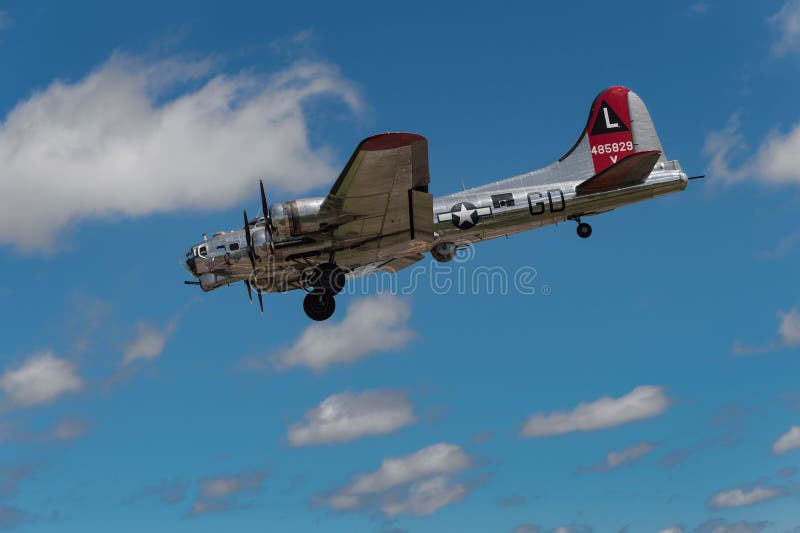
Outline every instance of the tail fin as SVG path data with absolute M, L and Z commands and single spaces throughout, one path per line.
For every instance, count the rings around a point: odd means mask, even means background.
M 587 124 L 582 135 L 570 151 L 558 161 L 562 162 L 574 156 L 583 157 L 590 155 L 595 175 L 599 174 L 624 158 L 639 152 L 659 151 L 661 155 L 657 161 L 666 161 L 661 144 L 646 106 L 638 95 L 629 89 L 621 86 L 614 86 L 603 91 L 597 96 L 592 104 Z

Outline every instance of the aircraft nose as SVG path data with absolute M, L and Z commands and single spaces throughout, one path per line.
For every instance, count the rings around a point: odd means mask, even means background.
M 184 263 L 184 267 L 191 273 L 195 276 L 197 275 L 195 258 L 188 258 Z

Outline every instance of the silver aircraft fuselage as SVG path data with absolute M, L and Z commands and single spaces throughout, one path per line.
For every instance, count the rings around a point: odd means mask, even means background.
M 282 292 L 302 288 L 310 291 L 303 304 L 308 316 L 323 321 L 333 312 L 335 296 L 346 279 L 380 270 L 396 272 L 418 261 L 428 252 L 438 261 L 450 261 L 459 247 L 566 221 L 576 221 L 578 235 L 585 239 L 593 233 L 590 225 L 582 220 L 630 204 L 685 190 L 689 179 L 676 160 L 667 160 L 648 111 L 639 96 L 625 87 L 611 87 L 600 93 L 593 102 L 586 125 L 577 142 L 562 158 L 546 167 L 489 184 L 435 198 L 429 194 L 428 146 L 425 137 L 410 133 L 384 133 L 362 140 L 326 197 L 306 198 L 268 205 L 262 184 L 261 192 L 262 216 L 251 220 L 245 212 L 243 229 L 217 233 L 188 249 L 185 265 L 204 291 L 241 281 L 257 291 L 261 303 L 261 292 Z
M 575 188 L 583 180 L 528 186 L 522 185 L 525 175 L 435 198 L 434 203 L 434 238 L 428 249 L 419 249 L 416 253 L 426 253 L 439 244 L 452 243 L 459 247 L 487 240 L 610 211 L 619 207 L 684 190 L 689 182 L 677 160 L 659 164 L 643 183 L 615 190 L 587 195 L 578 195 Z M 322 262 L 333 248 L 338 263 L 345 264 L 351 252 L 347 249 L 335 250 L 336 244 L 320 226 L 319 212 L 323 197 L 296 200 L 275 205 L 270 208 L 275 226 L 275 252 L 266 263 L 268 270 L 263 271 L 261 288 L 266 292 L 281 292 L 302 287 L 294 282 L 302 264 Z M 215 283 L 204 284 L 204 289 L 236 282 L 251 277 L 251 267 L 246 260 L 246 239 L 243 229 L 217 233 L 192 247 L 185 256 L 195 264 L 188 268 L 197 276 L 207 274 L 219 276 Z M 467 230 L 459 227 L 460 219 L 452 214 L 453 205 L 471 204 L 479 220 Z M 263 246 L 267 243 L 263 228 L 257 225 L 252 232 L 255 247 Z M 301 233 L 305 238 L 292 237 Z M 203 248 L 205 256 L 198 253 Z M 288 210 L 295 211 L 291 217 Z M 357 268 L 366 265 L 352 265 Z

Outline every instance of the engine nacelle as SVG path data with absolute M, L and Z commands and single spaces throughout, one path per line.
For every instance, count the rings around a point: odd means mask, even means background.
M 443 242 L 445 243 L 440 243 L 433 247 L 432 246 L 431 253 L 432 257 L 437 261 L 442 263 L 451 261 L 455 256 L 457 249 L 456 245 L 453 243 Z
M 277 239 L 285 239 L 323 230 L 333 221 L 332 217 L 327 217 L 320 211 L 324 198 L 311 198 L 299 199 L 271 205 L 270 212 Z

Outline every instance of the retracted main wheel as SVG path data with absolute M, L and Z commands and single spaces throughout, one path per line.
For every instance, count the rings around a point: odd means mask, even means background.
M 590 237 L 592 233 L 592 227 L 588 223 L 582 222 L 578 224 L 576 231 L 579 237 L 584 238 L 584 239 Z
M 310 293 L 305 296 L 303 303 L 304 310 L 308 317 L 316 321 L 322 321 L 326 320 L 332 316 L 335 310 L 335 300 L 333 295 L 325 293 L 321 294 Z

